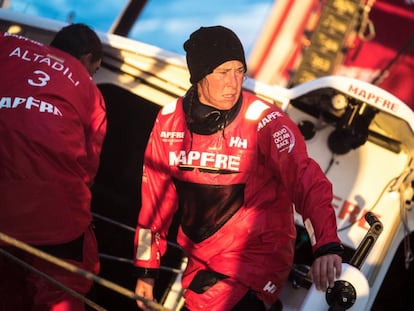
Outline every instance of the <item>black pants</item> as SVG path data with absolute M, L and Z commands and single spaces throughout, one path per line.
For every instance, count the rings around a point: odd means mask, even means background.
M 199 270 L 189 285 L 188 289 L 200 294 L 206 291 L 215 284 L 220 281 L 228 277 L 228 276 L 213 271 L 205 270 Z M 256 295 L 253 291 L 249 290 L 246 294 L 237 304 L 231 311 L 266 311 L 266 308 L 263 302 Z M 280 301 L 278 301 L 267 311 L 282 311 L 282 305 Z M 184 307 L 179 311 L 192 311 L 185 307 Z
M 246 294 L 232 310 L 233 311 L 247 311 L 249 310 L 266 311 L 264 304 L 260 299 L 258 299 L 254 292 L 250 291 L 249 290 Z
M 260 299 L 258 299 L 254 292 L 250 291 L 246 293 L 246 294 L 239 302 L 231 311 L 266 311 L 264 304 Z M 271 308 L 267 311 L 282 311 L 282 303 L 278 300 L 277 302 L 273 304 Z M 192 311 L 185 307 L 184 307 L 179 311 Z

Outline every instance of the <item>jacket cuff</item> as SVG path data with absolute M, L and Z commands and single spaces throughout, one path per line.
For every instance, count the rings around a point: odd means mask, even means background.
M 344 248 L 342 244 L 334 242 L 335 243 L 329 243 L 322 246 L 315 251 L 314 256 L 316 258 L 320 257 L 324 255 L 330 254 L 334 254 L 338 255 L 342 257 L 344 252 Z
M 159 269 L 150 268 L 136 267 L 135 270 L 135 274 L 137 278 L 154 278 L 154 279 L 158 278 L 159 273 Z

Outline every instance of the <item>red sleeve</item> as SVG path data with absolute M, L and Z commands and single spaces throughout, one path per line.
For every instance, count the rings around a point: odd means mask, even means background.
M 278 110 L 276 117 L 259 132 L 259 142 L 262 153 L 267 156 L 267 160 L 270 166 L 276 173 L 283 184 L 286 191 L 296 210 L 302 217 L 312 243 L 312 248 L 314 252 L 322 246 L 331 243 L 340 243 L 337 233 L 336 218 L 334 210 L 331 204 L 333 199 L 332 185 L 316 162 L 308 156 L 304 139 L 296 125 L 282 112 Z
M 98 88 L 91 88 L 91 95 L 90 104 L 91 110 L 89 115 L 90 117 L 88 124 L 85 125 L 86 131 L 85 135 L 86 137 L 86 142 L 87 156 L 89 165 L 87 166 L 89 171 L 87 175 L 91 177 L 91 179 L 85 182 L 90 186 L 92 185 L 94 176 L 96 176 L 97 171 L 99 166 L 100 159 L 100 155 L 102 148 L 103 142 L 106 134 L 107 124 L 105 105 L 103 97 Z
M 168 155 L 159 140 L 161 131 L 160 124 L 164 125 L 169 123 L 162 119 L 166 118 L 161 111 L 158 116 L 151 134 L 145 151 L 141 194 L 142 200 L 135 237 L 135 256 L 134 261 L 136 266 L 147 268 L 158 268 L 160 265 L 160 260 L 166 251 L 167 241 L 167 233 L 177 207 L 175 189 L 169 172 L 168 159 Z

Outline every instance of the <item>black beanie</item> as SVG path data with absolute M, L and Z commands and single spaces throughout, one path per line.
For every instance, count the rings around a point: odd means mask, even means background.
M 198 82 L 213 71 L 217 67 L 225 62 L 232 60 L 237 60 L 243 63 L 246 73 L 247 69 L 245 58 L 244 50 L 241 42 L 235 33 L 231 30 L 222 26 L 213 26 L 211 27 L 202 27 L 191 34 L 189 39 L 185 42 L 183 46 L 186 53 L 186 58 L 188 67 L 190 74 L 190 81 L 193 85 Z

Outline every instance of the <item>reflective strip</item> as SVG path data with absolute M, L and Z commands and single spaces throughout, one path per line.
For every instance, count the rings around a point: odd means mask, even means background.
M 246 119 L 251 120 L 258 120 L 258 119 L 265 110 L 269 109 L 269 105 L 266 104 L 259 100 L 255 100 L 255 101 L 251 103 L 246 112 L 245 117 Z
M 138 245 L 136 255 L 136 259 L 139 260 L 149 260 L 151 257 L 151 248 L 152 234 L 150 229 L 139 229 L 138 240 Z
M 176 109 L 177 103 L 176 99 L 175 101 L 169 103 L 165 105 L 164 106 L 161 111 L 162 116 L 163 115 L 167 115 L 173 113 Z
M 316 244 L 316 241 L 314 229 L 312 224 L 309 218 L 305 220 L 304 224 L 309 236 L 311 243 L 312 246 Z

